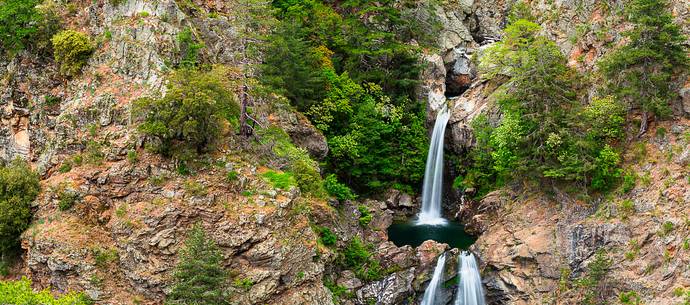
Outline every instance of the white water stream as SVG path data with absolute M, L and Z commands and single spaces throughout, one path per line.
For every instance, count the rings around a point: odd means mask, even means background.
M 422 209 L 418 216 L 415 224 L 422 225 L 445 225 L 448 221 L 442 217 L 441 212 L 442 183 L 443 179 L 443 162 L 444 138 L 446 126 L 450 117 L 450 113 L 445 105 L 438 112 L 432 135 L 426 163 L 422 197 Z
M 459 271 L 458 269 L 459 284 L 456 298 L 455 305 L 484 305 L 486 304 L 479 271 L 475 257 L 472 253 L 464 251 L 459 255 Z
M 436 305 L 439 300 L 437 300 L 440 291 L 440 287 L 442 283 L 445 264 L 446 253 L 439 256 L 439 257 L 431 280 L 425 291 L 422 301 L 420 305 Z

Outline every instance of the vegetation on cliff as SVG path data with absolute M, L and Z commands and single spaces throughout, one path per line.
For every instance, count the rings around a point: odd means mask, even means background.
M 7 165 L 0 165 L 0 269 L 3 269 L 7 259 L 18 250 L 20 234 L 29 227 L 32 216 L 31 205 L 38 194 L 40 189 L 39 178 L 37 174 L 33 172 L 24 161 L 16 160 Z
M 53 305 L 89 305 L 95 303 L 82 293 L 70 292 L 55 298 L 49 289 L 43 290 L 35 293 L 31 286 L 31 280 L 24 278 L 22 280 L 9 282 L 0 281 L 0 304 L 30 304 Z
M 608 85 L 603 89 L 615 95 L 617 99 L 643 111 L 644 116 L 641 122 L 640 134 L 646 132 L 649 114 L 662 118 L 666 117 L 671 113 L 670 102 L 678 96 L 674 78 L 690 66 L 690 59 L 688 55 L 687 38 L 682 33 L 679 25 L 673 23 L 673 17 L 668 10 L 668 3 L 664 0 L 634 0 L 627 5 L 625 13 L 627 20 L 633 24 L 633 28 L 623 33 L 627 43 L 611 53 L 598 64 Z

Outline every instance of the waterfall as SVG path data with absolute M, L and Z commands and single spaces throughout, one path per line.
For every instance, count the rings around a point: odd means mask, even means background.
M 458 270 L 459 284 L 456 298 L 455 305 L 485 305 L 485 302 L 481 279 L 475 256 L 471 253 L 464 251 L 459 255 L 459 265 Z
M 439 257 L 431 280 L 425 291 L 422 301 L 420 305 L 436 305 L 438 301 L 438 297 L 440 289 L 440 286 L 442 282 L 445 264 L 445 253 Z
M 422 209 L 416 222 L 419 225 L 443 225 L 448 222 L 441 216 L 441 205 L 443 166 L 444 135 L 447 123 L 450 117 L 450 114 L 445 103 L 442 109 L 438 112 L 433 131 L 427 159 L 424 180 L 422 198 Z

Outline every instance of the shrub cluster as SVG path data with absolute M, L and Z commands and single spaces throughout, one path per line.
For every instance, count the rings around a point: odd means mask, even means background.
M 73 76 L 78 74 L 86 63 L 90 56 L 94 52 L 95 48 L 89 37 L 84 33 L 72 30 L 64 30 L 54 35 L 51 39 L 56 62 L 60 64 L 60 72 L 69 76 Z
M 342 252 L 339 259 L 342 266 L 352 269 L 357 277 L 366 281 L 371 281 L 379 279 L 383 276 L 383 271 L 378 260 L 372 258 L 371 250 L 371 246 L 366 244 L 359 238 L 355 236 Z
M 7 165 L 0 165 L 0 257 L 10 253 L 16 249 L 19 245 L 19 237 L 22 232 L 27 229 L 30 223 L 32 215 L 31 208 L 31 202 L 35 199 L 39 192 L 40 188 L 38 175 L 32 171 L 26 163 L 20 160 L 16 160 Z

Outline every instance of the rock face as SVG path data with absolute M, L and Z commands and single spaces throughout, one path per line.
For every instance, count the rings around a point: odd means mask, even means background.
M 686 287 L 690 278 L 690 253 L 685 245 L 690 233 L 685 222 L 690 195 L 690 183 L 682 174 L 681 160 L 672 158 L 665 160 L 661 157 L 670 146 L 689 146 L 686 139 L 669 135 L 666 143 L 647 145 L 649 156 L 631 168 L 636 171 L 649 173 L 653 182 L 648 185 L 639 185 L 628 194 L 610 199 L 587 203 L 571 197 L 557 188 L 552 191 L 555 195 L 546 196 L 535 187 L 498 191 L 489 195 L 476 206 L 470 225 L 481 234 L 474 247 L 481 259 L 483 270 L 482 274 L 490 304 L 531 304 L 545 300 L 558 300 L 558 304 L 576 304 L 583 296 L 575 282 L 586 275 L 597 251 L 603 249 L 613 263 L 604 279 L 606 290 L 602 292 L 606 300 L 614 301 L 621 292 L 634 291 L 641 297 L 644 304 L 670 304 L 681 303 L 681 298 L 674 295 L 673 290 L 677 287 Z M 684 120 L 676 123 L 677 130 L 688 130 L 690 122 Z M 667 170 L 676 174 L 661 178 Z M 633 207 L 624 207 L 627 200 Z M 660 126 L 670 130 L 672 126 Z

